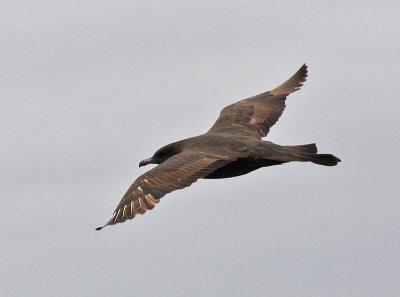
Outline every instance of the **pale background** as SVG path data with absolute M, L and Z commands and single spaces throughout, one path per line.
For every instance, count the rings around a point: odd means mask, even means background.
M 47 1 L 6 1 L 0 1 L 0 193 L 1 197 L 0 220 L 0 296 L 178 296 L 370 297 L 400 297 L 400 242 L 399 153 L 400 1 Z M 207 131 L 223 107 L 235 101 L 275 87 L 295 72 L 305 61 L 309 66 L 309 78 L 302 90 L 289 97 L 286 111 L 267 138 L 279 144 L 301 144 L 317 142 L 321 153 L 333 153 L 344 161 L 333 169 L 312 164 L 296 163 L 262 169 L 242 177 L 224 180 L 202 180 L 187 189 L 170 194 L 152 211 L 131 221 L 96 232 L 95 228 L 107 220 L 131 182 L 150 167 L 138 168 L 139 161 L 150 156 L 162 145 Z

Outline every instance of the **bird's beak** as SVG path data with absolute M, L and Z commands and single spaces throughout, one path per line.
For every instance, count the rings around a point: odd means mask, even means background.
M 151 157 L 143 160 L 139 163 L 139 167 L 140 167 L 150 164 L 154 163 L 153 158 Z

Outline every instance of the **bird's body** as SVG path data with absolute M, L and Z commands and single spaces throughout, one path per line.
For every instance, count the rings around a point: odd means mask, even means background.
M 241 136 L 231 135 L 224 133 L 207 133 L 172 143 L 160 149 L 161 152 L 168 151 L 170 147 L 174 149 L 176 153 L 186 151 L 224 157 L 232 161 L 201 178 L 207 179 L 228 178 L 243 175 L 259 168 L 273 165 L 277 165 L 292 161 L 309 161 L 323 165 L 336 165 L 337 160 L 330 155 L 320 154 L 316 154 L 317 150 L 316 145 L 312 144 L 296 146 L 281 146 L 269 141 L 265 141 L 249 136 Z
M 326 166 L 333 166 L 340 162 L 338 158 L 330 154 L 317 154 L 317 148 L 315 144 L 311 144 L 291 146 L 282 146 L 260 139 L 268 134 L 270 127 L 275 124 L 285 108 L 285 100 L 287 95 L 299 89 L 307 76 L 307 68 L 304 64 L 290 79 L 275 89 L 238 102 L 224 108 L 216 122 L 207 133 L 175 142 L 161 148 L 151 157 L 140 162 L 139 167 L 151 163 L 159 165 L 140 176 L 131 186 L 126 193 L 106 225 L 110 225 L 132 219 L 138 213 L 142 214 L 155 206 L 164 195 L 172 191 L 186 187 L 200 178 L 210 179 L 223 178 L 228 178 L 242 175 L 263 167 L 295 161 L 307 161 Z

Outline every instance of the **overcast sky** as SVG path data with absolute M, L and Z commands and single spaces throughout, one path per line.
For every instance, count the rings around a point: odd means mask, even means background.
M 187 297 L 194 296 L 355 297 L 400 297 L 400 236 L 399 153 L 400 1 L 44 1 L 10 1 L 0 1 L 0 190 L 2 205 L 0 209 L 0 296 L 96 296 Z M 286 111 L 268 135 L 268 140 L 285 145 L 317 142 L 320 152 L 336 154 L 343 162 L 335 167 L 324 167 L 309 163 L 294 163 L 262 169 L 242 177 L 222 180 L 201 180 L 189 188 L 166 195 L 155 209 L 131 221 L 96 232 L 94 228 L 104 224 L 133 180 L 152 166 L 138 168 L 139 161 L 150 156 L 162 145 L 208 131 L 224 106 L 275 87 L 295 72 L 304 62 L 309 65 L 309 77 L 302 90 L 288 97 Z

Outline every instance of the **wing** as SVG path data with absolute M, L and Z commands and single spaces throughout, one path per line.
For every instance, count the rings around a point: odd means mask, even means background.
M 237 135 L 250 136 L 258 138 L 265 137 L 268 133 L 270 129 L 277 121 L 282 114 L 285 107 L 285 102 L 287 95 L 300 89 L 307 76 L 307 66 L 304 64 L 294 75 L 281 85 L 272 90 L 237 102 L 224 108 L 221 112 L 219 117 L 213 126 L 207 133 L 225 133 Z
M 151 209 L 159 202 L 160 198 L 170 192 L 190 186 L 194 182 L 235 159 L 221 156 L 211 156 L 203 153 L 189 152 L 182 152 L 170 158 L 139 177 L 131 186 L 121 200 L 111 217 L 105 225 L 96 229 L 99 230 L 108 225 L 112 225 L 117 223 L 121 223 L 127 220 L 132 219 L 138 214 L 142 214 Z

